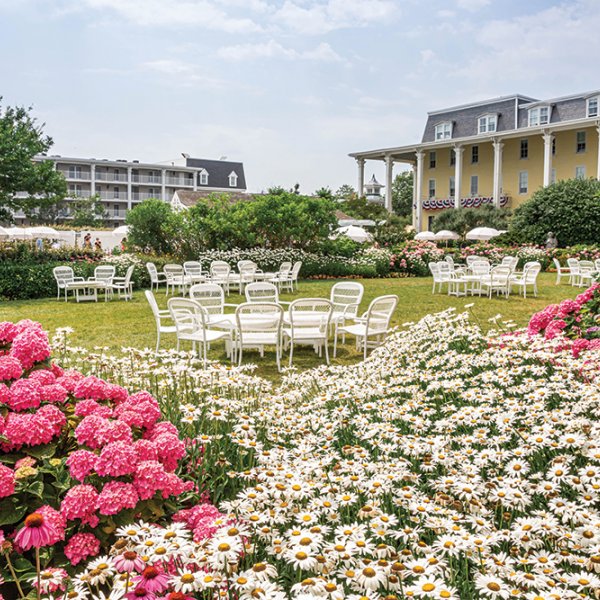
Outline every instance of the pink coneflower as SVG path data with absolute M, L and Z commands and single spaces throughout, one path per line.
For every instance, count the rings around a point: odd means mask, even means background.
M 130 573 L 134 571 L 141 572 L 145 569 L 145 563 L 135 551 L 125 551 L 124 553 L 117 556 L 113 561 L 114 566 L 118 572 L 123 573 L 125 572 Z
M 25 518 L 24 527 L 19 530 L 15 537 L 15 543 L 19 545 L 23 550 L 27 550 L 32 547 L 39 548 L 51 544 L 56 537 L 56 532 L 54 528 L 46 518 L 41 513 L 35 512 Z
M 137 584 L 138 588 L 142 588 L 153 594 L 156 593 L 161 593 L 167 589 L 169 580 L 169 576 L 156 566 L 146 566 L 139 577 L 136 577 L 133 581 Z
M 156 598 L 155 594 L 142 586 L 138 585 L 134 590 L 126 594 L 127 600 L 155 600 Z

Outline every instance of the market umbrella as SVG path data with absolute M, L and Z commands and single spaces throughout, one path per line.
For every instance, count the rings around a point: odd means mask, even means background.
M 34 236 L 27 230 L 22 228 L 14 227 L 5 229 L 8 231 L 10 238 L 15 239 L 30 239 Z
M 58 231 L 50 227 L 44 226 L 38 226 L 36 227 L 32 227 L 25 229 L 30 233 L 32 237 L 39 238 L 58 238 L 60 235 Z
M 416 240 L 423 241 L 435 241 L 436 239 L 435 235 L 433 232 L 429 231 L 424 231 L 416 234 L 414 239 Z
M 478 227 L 471 230 L 466 234 L 465 238 L 469 240 L 481 240 L 486 241 L 492 238 L 500 235 L 506 231 L 500 231 L 493 228 L 485 227 Z
M 452 231 L 446 230 L 442 230 L 437 232 L 434 236 L 435 240 L 440 240 L 444 241 L 451 240 L 456 240 L 460 238 L 460 236 L 456 233 Z
M 125 225 L 123 225 L 114 229 L 112 233 L 115 235 L 128 235 L 129 231 L 129 226 Z
M 10 237 L 10 234 L 8 230 L 2 227 L 0 227 L 0 239 L 6 239 Z
M 371 240 L 372 238 L 371 234 L 367 232 L 364 228 L 352 225 L 344 227 L 337 228 L 337 235 L 344 235 L 349 238 L 355 241 L 360 242 L 366 242 Z

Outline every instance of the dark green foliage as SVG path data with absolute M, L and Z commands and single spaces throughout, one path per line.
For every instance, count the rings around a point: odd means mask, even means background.
M 400 173 L 394 178 L 392 188 L 392 207 L 395 214 L 399 216 L 412 217 L 413 193 L 413 170 Z
M 435 217 L 432 227 L 433 231 L 448 230 L 453 231 L 463 236 L 470 230 L 476 227 L 489 227 L 501 230 L 506 230 L 509 226 L 511 214 L 507 209 L 500 209 L 490 205 L 485 205 L 480 208 L 472 209 L 465 209 L 467 208 L 445 210 Z
M 593 179 L 563 180 L 535 192 L 529 200 L 515 210 L 511 231 L 523 241 L 539 244 L 544 243 L 550 230 L 555 233 L 561 247 L 579 244 L 593 244 L 598 242 L 600 238 L 600 181 Z
M 71 222 L 74 227 L 95 227 L 103 225 L 108 216 L 105 208 L 98 194 L 87 198 L 76 198 L 70 203 L 73 218 Z
M 143 251 L 147 251 L 162 254 L 167 254 L 173 251 L 175 241 L 179 238 L 177 225 L 181 219 L 174 213 L 169 204 L 158 199 L 148 199 L 138 205 L 127 213 L 126 222 L 129 227 L 128 242 L 132 247 L 136 247 Z
M 387 211 L 382 205 L 370 202 L 367 201 L 365 197 L 360 197 L 354 196 L 346 200 L 338 203 L 337 208 L 347 215 L 357 219 L 370 219 L 376 222 L 388 219 L 390 214 Z
M 43 127 L 30 114 L 31 108 L 19 107 L 6 107 L 3 111 L 0 106 L 0 221 L 11 222 L 11 210 L 21 209 L 28 215 L 35 213 L 38 208 L 51 206 L 63 199 L 66 194 L 66 185 L 63 175 L 54 169 L 53 161 L 38 163 L 31 162 L 36 154 L 44 153 L 54 144 L 51 138 L 43 134 Z M 14 198 L 16 192 L 25 192 L 29 195 L 25 198 Z

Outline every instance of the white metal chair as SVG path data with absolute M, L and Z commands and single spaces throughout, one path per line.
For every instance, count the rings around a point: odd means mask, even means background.
M 437 290 L 441 293 L 444 284 L 448 285 L 450 280 L 451 268 L 448 262 L 444 261 L 438 262 L 431 262 L 427 264 L 433 277 L 433 282 L 432 293 L 435 294 Z
M 276 285 L 280 291 L 284 288 L 289 291 L 293 291 L 291 277 L 292 263 L 286 261 L 281 264 L 279 270 L 275 276 L 270 281 Z
M 192 342 L 193 351 L 196 351 L 196 344 L 202 348 L 202 355 L 205 369 L 207 366 L 207 354 L 210 343 L 223 339 L 227 342 L 231 340 L 231 335 L 229 331 L 213 330 L 209 328 L 207 312 L 201 305 L 192 299 L 184 298 L 171 298 L 168 302 L 168 307 L 172 318 L 175 323 L 177 340 L 177 350 L 179 350 L 181 341 L 187 341 Z
M 167 279 L 165 273 L 159 273 L 157 269 L 155 264 L 151 262 L 147 262 L 146 267 L 150 277 L 151 285 L 151 290 L 158 289 L 161 283 L 166 283 Z
M 161 333 L 168 334 L 176 334 L 176 325 L 164 325 L 163 322 L 167 320 L 172 322 L 171 315 L 169 310 L 160 310 L 153 293 L 151 290 L 146 290 L 145 295 L 151 308 L 155 320 L 157 331 L 157 337 L 156 352 L 159 352 Z
M 482 260 L 485 260 L 481 257 L 476 255 L 474 255 L 466 257 L 466 264 L 469 269 L 472 265 L 472 264 Z
M 114 277 L 112 281 L 112 290 L 117 291 L 119 298 L 123 297 L 127 301 L 133 299 L 133 285 L 132 278 L 134 270 L 134 264 L 128 267 L 125 277 Z
M 483 289 L 482 282 L 490 277 L 491 268 L 488 260 L 484 259 L 480 259 L 471 262 L 469 269 L 470 273 L 466 277 L 469 281 L 468 291 L 473 295 L 476 293 L 481 296 Z
M 238 274 L 230 274 L 230 282 L 239 289 L 239 293 L 243 294 L 246 286 L 254 282 L 255 276 L 257 269 L 256 265 L 252 261 L 248 261 L 240 266 Z
M 288 343 L 290 348 L 289 365 L 292 366 L 294 344 L 301 345 L 312 345 L 320 357 L 324 348 L 325 352 L 326 362 L 329 365 L 328 341 L 333 304 L 328 300 L 320 298 L 297 299 L 290 304 L 288 313 L 289 319 L 289 325 L 285 325 L 283 329 L 284 341 Z
M 233 307 L 237 308 L 237 304 L 224 303 L 224 292 L 223 287 L 215 283 L 203 283 L 191 286 L 189 293 L 190 298 L 194 300 L 204 308 L 208 315 L 209 323 L 222 322 L 220 318 L 224 313 L 224 307 Z
M 229 264 L 224 261 L 213 261 L 210 266 L 210 272 L 211 282 L 223 287 L 224 291 L 229 295 L 230 290 L 231 272 L 231 268 Z
M 205 280 L 205 276 L 202 275 L 202 266 L 200 262 L 196 261 L 187 261 L 183 263 L 184 273 L 187 279 L 190 284 L 200 283 Z
M 483 291 L 487 289 L 488 296 L 490 299 L 494 291 L 498 296 L 501 292 L 507 299 L 510 292 L 510 278 L 512 271 L 511 267 L 506 265 L 498 265 L 491 269 L 488 276 L 480 278 L 480 289 Z
M 524 266 L 522 275 L 511 278 L 510 286 L 520 287 L 525 299 L 527 295 L 527 286 L 531 286 L 533 290 L 534 296 L 537 296 L 537 278 L 541 270 L 541 264 L 536 261 L 532 261 L 525 264 Z
M 302 261 L 296 261 L 293 265 L 290 274 L 291 284 L 291 288 L 293 292 L 294 286 L 298 291 L 298 284 L 299 276 L 302 266 Z
M 576 286 L 580 285 L 580 261 L 575 258 L 568 258 L 567 263 L 569 270 L 569 282 L 572 286 Z
M 116 270 L 115 266 L 111 265 L 101 265 L 95 268 L 93 277 L 89 278 L 89 280 L 95 282 L 100 288 L 104 290 L 105 296 L 105 301 L 107 301 L 109 294 L 112 298 L 113 292 L 113 280 L 115 276 Z
M 562 276 L 565 275 L 570 277 L 570 268 L 568 267 L 562 267 L 560 264 L 559 260 L 557 258 L 553 258 L 553 262 L 556 268 L 557 276 L 555 285 L 559 285 L 561 280 Z
M 166 264 L 163 269 L 166 277 L 166 295 L 169 296 L 169 289 L 174 294 L 176 286 L 180 293 L 184 293 L 186 287 L 188 282 L 186 278 L 183 266 L 178 264 Z
M 368 347 L 375 347 L 381 344 L 385 338 L 389 330 L 389 326 L 392 315 L 398 303 L 398 296 L 394 295 L 386 295 L 375 298 L 371 303 L 368 309 L 361 318 L 355 319 L 356 323 L 348 326 L 344 326 L 336 329 L 336 334 L 334 340 L 334 356 L 336 356 L 337 346 L 337 339 L 338 333 L 347 333 L 356 337 L 357 350 L 362 345 L 365 359 L 366 359 Z
M 279 304 L 279 293 L 277 288 L 274 284 L 266 282 L 253 282 L 245 286 L 245 296 L 247 302 L 269 302 Z
M 236 323 L 235 338 L 233 342 L 234 352 L 237 356 L 239 365 L 241 365 L 244 348 L 258 349 L 260 353 L 264 357 L 264 346 L 275 346 L 277 369 L 281 370 L 282 333 L 283 311 L 282 307 L 276 304 L 267 302 L 259 303 L 252 302 L 239 305 L 236 310 Z
M 357 317 L 359 308 L 364 292 L 364 286 L 358 282 L 342 282 L 334 284 L 330 293 L 330 301 L 332 304 L 332 310 L 331 325 L 335 328 L 344 325 L 346 321 L 351 320 Z
M 597 273 L 596 271 L 594 262 L 589 260 L 579 260 L 579 277 L 578 286 L 592 285 Z
M 511 272 L 515 271 L 518 265 L 518 257 L 508 256 L 506 256 L 502 258 L 500 265 L 501 266 L 510 268 Z
M 70 283 L 85 281 L 83 277 L 76 277 L 72 268 L 67 266 L 53 267 L 53 273 L 57 286 L 57 301 L 60 300 L 62 294 L 62 290 L 64 290 L 65 302 L 67 301 L 69 288 Z

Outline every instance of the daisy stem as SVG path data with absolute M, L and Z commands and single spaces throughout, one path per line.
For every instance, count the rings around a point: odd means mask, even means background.
M 40 556 L 39 547 L 36 547 L 35 552 L 36 563 L 37 579 L 37 600 L 41 600 L 41 575 Z
M 130 575 L 129 570 L 126 575 L 125 590 L 126 595 L 129 591 L 129 581 Z
M 10 572 L 13 578 L 21 598 L 21 599 L 25 599 L 25 595 L 22 589 L 11 561 L 8 551 L 5 551 L 4 553 L 8 566 Z

